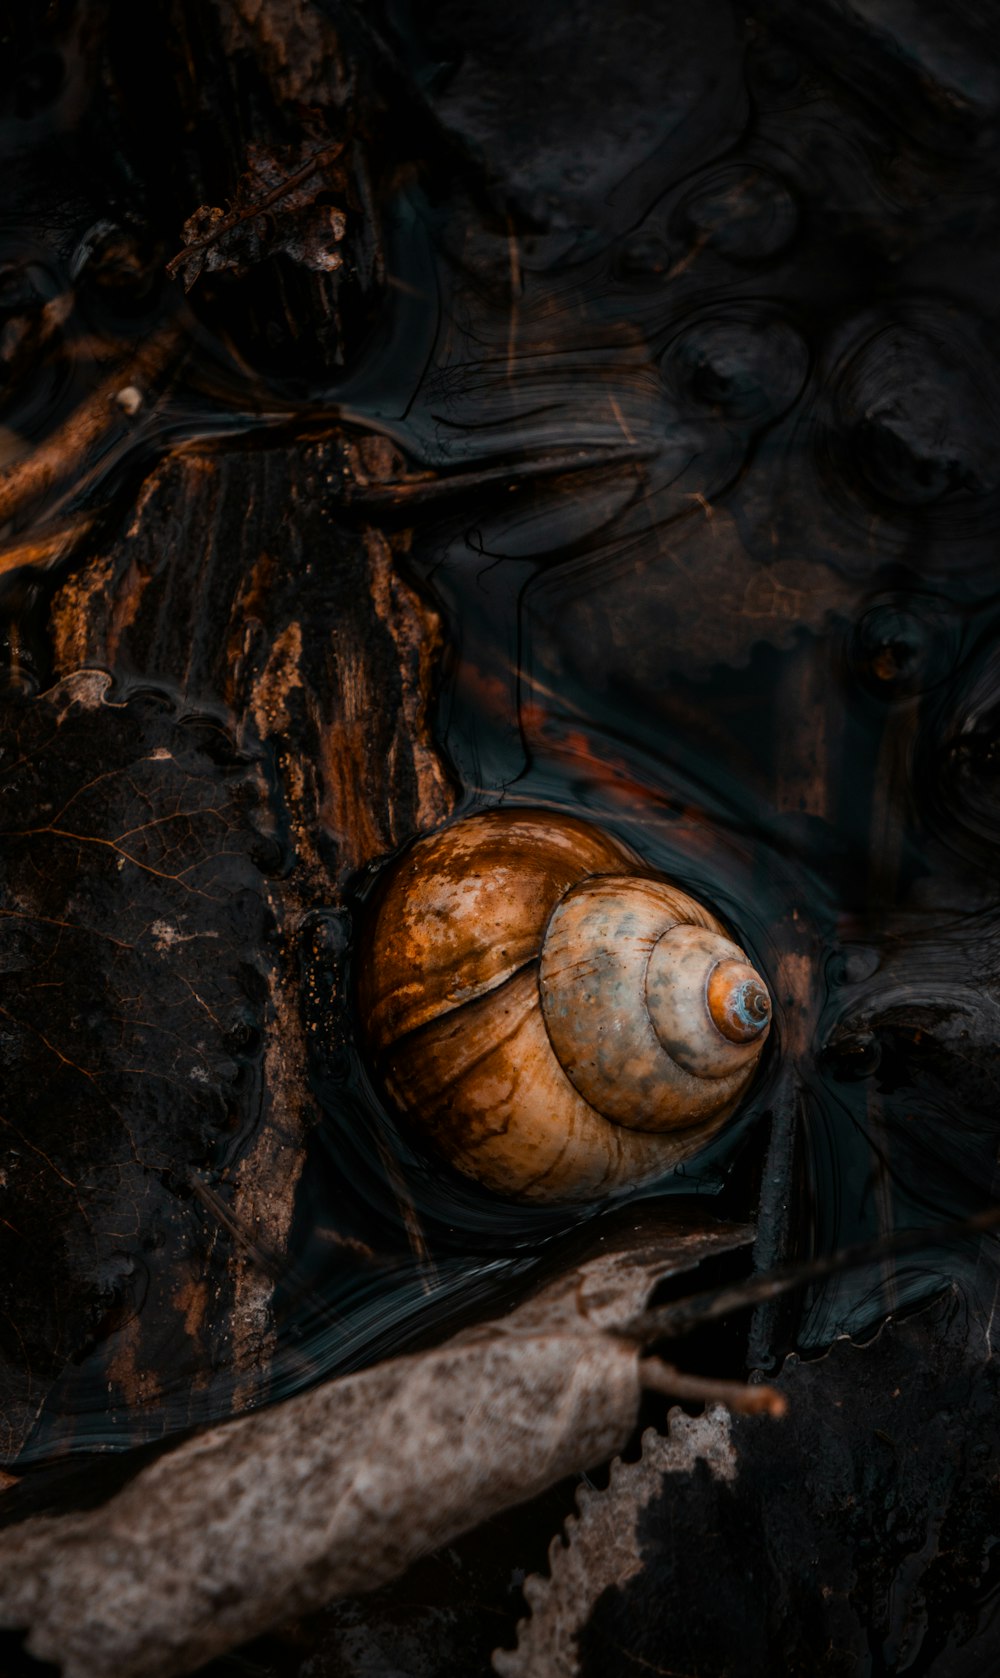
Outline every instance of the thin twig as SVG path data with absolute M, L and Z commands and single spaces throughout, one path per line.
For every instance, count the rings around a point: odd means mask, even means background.
M 90 531 L 94 521 L 91 516 L 79 514 L 49 530 L 45 526 L 10 542 L 0 545 L 0 575 L 26 567 L 37 569 L 48 569 L 61 562 Z
M 966 1219 L 903 1232 L 887 1237 L 843 1248 L 830 1255 L 814 1260 L 780 1266 L 730 1287 L 697 1294 L 676 1303 L 647 1311 L 634 1318 L 621 1332 L 628 1338 L 645 1345 L 662 1338 L 677 1338 L 708 1322 L 758 1305 L 825 1278 L 970 1235 L 995 1231 L 1000 1225 L 1000 1205 Z
M 63 492 L 47 510 L 47 517 L 56 520 L 69 497 L 78 498 L 91 479 L 108 471 L 114 445 L 131 446 L 137 426 L 115 400 L 124 387 L 134 386 L 149 394 L 174 362 L 179 360 L 184 350 L 181 332 L 175 324 L 169 323 L 139 342 L 46 438 L 22 459 L 0 472 L 0 525 L 5 526 L 29 506 L 65 486 Z M 97 457 L 88 468 L 86 458 L 99 450 Z M 144 416 L 151 411 L 148 400 L 144 405 Z M 27 550 L 23 563 L 33 562 Z
M 257 1241 L 245 1224 L 214 1189 L 203 1181 L 192 1169 L 186 1175 L 188 1183 L 196 1198 L 226 1230 L 255 1266 L 273 1282 L 279 1285 L 285 1278 L 289 1268 L 287 1262 Z
M 769 1136 L 757 1218 L 759 1235 L 754 1249 L 754 1267 L 758 1277 L 770 1275 L 779 1262 L 787 1260 L 792 1230 L 792 1185 L 796 1149 L 802 1122 L 803 1096 L 796 1059 L 789 1058 L 783 1070 L 771 1111 Z M 748 1364 L 751 1369 L 773 1367 L 780 1312 L 775 1295 L 767 1294 L 751 1325 L 748 1338 Z M 795 997 L 794 1006 L 799 1004 L 806 970 L 799 951 L 785 949 L 778 959 L 778 982 L 781 993 Z
M 288 1293 L 293 1295 L 299 1305 L 308 1305 L 322 1321 L 340 1322 L 342 1314 L 307 1282 L 300 1270 L 285 1257 L 262 1245 L 242 1220 L 215 1189 L 201 1179 L 193 1169 L 186 1173 L 188 1183 L 196 1198 L 229 1234 L 246 1256 L 275 1286 L 283 1286 Z
M 735 1413 L 753 1415 L 764 1414 L 779 1419 L 788 1408 L 784 1396 L 773 1387 L 765 1384 L 748 1385 L 742 1382 L 691 1375 L 655 1357 L 640 1360 L 639 1369 L 642 1386 L 678 1400 L 709 1404 L 722 1404 Z
M 344 142 L 338 141 L 318 150 L 295 172 L 254 203 L 243 209 L 232 209 L 203 237 L 188 244 L 165 265 L 169 277 L 174 278 L 179 267 L 190 257 L 210 248 L 235 227 L 264 213 L 317 171 L 323 163 L 335 160 L 343 150 Z
M 437 1270 L 427 1242 L 416 1206 L 396 1158 L 384 1141 L 377 1139 L 377 1150 L 395 1199 L 407 1236 L 411 1252 L 417 1264 L 422 1290 L 425 1295 L 431 1293 L 437 1280 Z
M 776 931 L 775 995 L 779 1002 L 784 1074 L 773 1106 L 759 1199 L 758 1236 L 753 1267 L 759 1276 L 790 1260 L 794 1251 L 796 1198 L 793 1189 L 802 1142 L 804 1111 L 803 1068 L 811 1064 L 820 997 L 818 977 L 823 971 L 823 940 L 816 922 L 818 904 L 808 872 L 791 872 L 786 881 L 786 910 Z M 843 736 L 835 713 L 838 701 L 825 677 L 826 666 L 810 640 L 788 660 L 776 692 L 780 747 L 774 770 L 773 800 L 783 843 L 805 816 L 828 825 L 830 817 L 829 739 Z M 766 1370 L 774 1366 L 787 1328 L 774 1295 L 767 1295 L 748 1330 L 748 1367 Z
M 350 486 L 346 498 L 348 506 L 365 510 L 401 508 L 408 511 L 416 505 L 456 499 L 495 487 L 519 490 L 540 479 L 618 468 L 651 459 L 655 451 L 650 449 L 612 447 L 604 449 L 584 449 L 555 452 L 511 464 L 473 468 L 441 476 L 428 472 L 384 483 Z

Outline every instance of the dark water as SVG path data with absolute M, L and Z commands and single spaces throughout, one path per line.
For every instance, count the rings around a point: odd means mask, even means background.
M 73 32 L 21 42 L 2 129 L 11 157 L 11 219 L 0 253 L 0 335 L 10 348 L 0 441 L 12 460 L 41 445 L 99 380 L 104 360 L 174 330 L 190 350 L 182 371 L 154 371 L 139 419 L 116 419 L 83 450 L 74 475 L 7 519 L 8 540 L 27 541 L 86 515 L 108 530 L 126 517 L 143 469 L 178 441 L 258 434 L 262 445 L 329 422 L 384 435 L 441 481 L 414 518 L 408 576 L 442 612 L 448 638 L 439 678 L 436 737 L 460 787 L 459 814 L 503 802 L 586 813 L 720 913 L 772 985 L 777 1025 L 753 1093 L 718 1143 L 654 1190 L 760 1215 L 779 1258 L 979 1211 L 997 1197 L 1000 834 L 1000 415 L 995 50 L 978 17 L 955 17 L 949 34 L 913 23 L 905 56 L 858 25 L 807 36 L 786 8 L 713 4 L 587 16 L 517 7 L 499 23 L 443 4 L 419 14 L 387 3 L 375 21 L 423 117 L 395 116 L 383 145 L 406 165 L 380 192 L 387 280 L 345 360 L 287 365 L 238 286 L 185 299 L 161 269 L 177 221 L 131 181 L 137 281 L 100 279 L 90 253 L 110 239 L 93 199 L 107 152 L 93 101 L 94 70 Z M 312 1144 L 278 1308 L 280 1337 L 270 1397 L 401 1346 L 497 1299 L 584 1215 L 510 1207 L 445 1172 L 387 1117 L 357 1054 L 349 1002 L 334 1013 L 313 1080 L 326 1117 Z M 961 1247 L 837 1280 L 811 1294 L 773 1347 L 818 1348 L 961 1275 L 988 1311 L 996 1286 L 991 1254 Z M 110 1409 L 98 1357 L 63 1375 L 25 1455 L 129 1443 L 175 1424 L 171 1385 L 143 1418 Z M 31 698 L 48 683 L 47 595 L 66 567 L 3 574 L 11 689 Z M 375 873 L 355 882 L 348 910 L 315 906 L 339 989 Z M 223 1369 L 204 1387 L 203 1414 L 225 1413 L 231 1386 Z M 353 1258 L 323 1236 L 333 1207 L 339 1230 L 378 1258 Z M 83 159 L 67 187 L 47 148 L 65 161 L 79 135 Z M 164 185 L 139 148 L 129 166 Z M 63 91 L 44 99 L 46 66 Z

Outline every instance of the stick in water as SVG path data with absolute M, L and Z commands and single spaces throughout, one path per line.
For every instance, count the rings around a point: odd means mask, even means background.
M 634 1318 L 622 1332 L 644 1345 L 658 1339 L 679 1337 L 704 1323 L 756 1305 L 835 1274 L 865 1266 L 970 1235 L 993 1232 L 1000 1227 L 1000 1205 L 965 1219 L 912 1230 L 843 1248 L 826 1257 L 779 1266 L 747 1281 L 691 1296 L 672 1304 L 650 1310 Z

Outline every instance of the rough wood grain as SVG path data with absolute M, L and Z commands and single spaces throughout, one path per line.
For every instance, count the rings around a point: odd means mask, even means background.
M 178 1359 L 166 1349 L 176 1334 L 191 1342 L 184 1359 L 196 1389 L 210 1368 L 237 1380 L 228 1402 L 238 1407 L 260 1390 L 271 1342 L 270 1300 L 288 1245 L 307 1135 L 319 1115 L 310 1091 L 302 1004 L 304 921 L 313 908 L 338 902 L 343 884 L 358 868 L 446 815 L 452 794 L 429 735 L 433 669 L 440 638 L 436 615 L 399 574 L 405 538 L 337 524 L 336 502 L 349 457 L 341 441 L 168 458 L 146 481 L 124 532 L 69 576 L 53 597 L 51 621 L 56 672 L 64 683 L 79 683 L 94 666 L 114 672 L 121 696 L 153 686 L 181 719 L 197 707 L 264 776 L 262 819 L 275 835 L 288 834 L 284 862 L 263 889 L 270 934 L 258 956 L 266 991 L 258 1008 L 260 1042 L 238 1140 L 213 1167 L 211 1150 L 196 1168 L 195 1199 L 181 1220 L 187 1232 L 168 1263 L 158 1253 L 143 1306 L 123 1324 L 107 1322 L 106 1372 L 138 1429 L 167 1402 L 161 1386 Z M 16 1298 L 10 1324 L 36 1348 L 22 1380 L 12 1351 L 5 1452 L 13 1457 L 57 1371 L 68 1325 L 52 1340 L 19 1318 Z M 166 1181 L 143 1169 L 129 1184 L 136 1235 L 164 1218 L 174 1228 L 191 1185 L 174 1171 Z M 89 1299 L 101 1268 L 128 1239 L 112 1240 L 113 1217 L 106 1235 L 96 1238 L 77 1283 Z M 68 1138 L 41 1113 L 32 1122 L 37 1144 L 50 1137 L 53 1171 L 70 1177 Z M 94 1150 L 106 1128 L 100 1101 L 80 1098 L 77 1130 Z M 30 1189 L 18 1207 L 21 1228 L 44 1214 Z M 99 776 L 111 768 L 85 726 L 77 750 L 93 751 Z M 57 796 L 43 764 L 33 799 Z M 54 1090 L 43 1078 L 36 1097 L 48 1113 Z M 89 1216 L 84 1206 L 66 1206 L 73 1226 Z M 186 938 L 201 930 L 196 904 Z M 20 1310 L 28 1313 L 32 1294 L 21 1288 Z

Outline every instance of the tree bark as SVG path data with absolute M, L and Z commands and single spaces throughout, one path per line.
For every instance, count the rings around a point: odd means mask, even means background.
M 127 7 L 83 8 L 67 27 L 90 77 L 113 91 L 106 127 L 85 118 L 83 134 L 113 176 L 127 157 L 126 230 L 82 204 L 62 205 L 83 277 L 61 313 L 73 327 L 93 267 L 100 301 L 140 313 L 139 341 L 97 342 L 75 406 L 40 446 L 0 474 L 14 678 L 43 680 L 46 694 L 7 705 L 7 729 L 36 759 L 30 776 L 6 764 L 4 827 L 16 854 L 6 930 L 16 943 L 17 986 L 7 1005 L 21 1117 L 7 1120 L 15 1217 L 8 1221 L 0 1364 L 0 1449 L 13 1463 L 49 1406 L 64 1444 L 103 1402 L 119 1443 L 244 1405 L 263 1390 L 273 1341 L 272 1294 L 286 1268 L 307 1138 L 319 1115 L 309 1076 L 328 1024 L 311 996 L 322 951 L 313 910 L 336 910 L 357 871 L 448 815 L 455 792 L 431 735 L 439 616 L 405 575 L 407 530 L 383 531 L 347 505 L 372 489 L 388 495 L 404 464 L 389 442 L 308 415 L 303 436 L 289 397 L 255 390 L 242 351 L 280 381 L 341 368 L 365 333 L 383 285 L 365 132 L 379 101 L 322 9 L 306 4 L 192 6 L 173 0 L 143 18 L 159 49 L 141 60 Z M 283 169 L 302 139 L 337 155 L 337 179 L 317 174 L 307 186 L 343 205 L 342 273 L 275 256 L 200 281 L 199 314 L 217 336 L 206 358 L 196 317 L 159 275 L 192 210 L 236 199 L 254 146 Z M 231 414 L 218 441 L 184 440 L 199 424 L 176 420 L 178 389 L 196 405 L 216 380 L 214 414 Z M 200 800 L 179 822 L 187 793 L 149 775 L 153 756 L 178 768 L 193 727 L 204 749 L 182 771 Z M 246 393 L 283 417 L 283 432 L 247 437 Z M 248 218 L 265 244 L 281 211 L 282 187 L 264 223 Z M 72 1368 L 85 1359 L 90 1399 L 80 1399 Z M 249 890 L 258 931 L 237 921 Z M 40 844 L 47 847 L 45 888 L 36 880 Z M 87 1190 L 92 1159 L 100 1162 L 98 1189 Z

